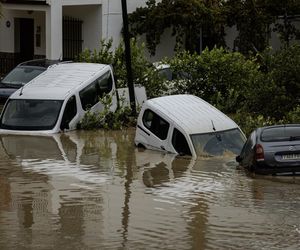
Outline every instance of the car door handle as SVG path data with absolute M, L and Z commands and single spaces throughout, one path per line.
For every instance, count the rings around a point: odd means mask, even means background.
M 165 150 L 165 147 L 163 146 L 159 147 L 163 150 Z

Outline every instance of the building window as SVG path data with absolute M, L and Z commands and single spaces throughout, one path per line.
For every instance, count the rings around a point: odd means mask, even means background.
M 82 41 L 83 43 L 82 36 L 82 21 L 78 19 L 70 17 L 63 17 L 63 59 L 66 60 L 74 60 L 82 51 Z

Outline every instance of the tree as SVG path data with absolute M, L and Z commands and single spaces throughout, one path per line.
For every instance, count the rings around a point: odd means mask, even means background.
M 273 1 L 269 0 L 268 1 L 271 11 L 273 10 L 272 14 L 278 18 L 275 21 L 275 28 L 272 30 L 278 33 L 279 33 L 280 38 L 285 47 L 290 45 L 290 41 L 295 38 L 299 35 L 299 31 L 296 27 L 293 22 L 296 16 L 300 14 L 300 2 L 297 0 L 291 0 L 281 1 L 277 0 Z
M 300 14 L 300 1 L 296 0 L 288 0 L 284 1 L 278 0 L 228 0 L 224 5 L 224 13 L 226 13 L 228 26 L 236 25 L 238 31 L 238 35 L 235 41 L 236 49 L 246 55 L 252 52 L 262 51 L 268 46 L 270 33 L 273 31 L 278 33 L 284 45 L 289 45 L 290 40 L 296 37 L 298 31 L 292 21 L 297 14 Z M 274 29 L 270 28 L 272 24 L 274 24 Z
M 157 4 L 155 0 L 148 0 L 146 3 L 146 7 L 137 8 L 136 11 L 131 14 L 129 18 L 131 26 L 131 32 L 133 36 L 146 34 L 146 45 L 151 54 L 155 54 L 156 47 L 160 42 L 160 38 L 164 31 L 169 28 L 172 29 L 172 35 L 176 37 L 176 41 L 175 50 L 182 48 L 192 52 L 200 50 L 200 35 L 203 34 L 205 47 L 213 48 L 215 46 L 225 45 L 224 38 L 224 20 L 221 7 L 224 1 L 216 0 L 163 0 Z
M 175 51 L 179 48 L 183 48 L 191 52 L 200 52 L 200 39 L 202 40 L 203 50 L 207 47 L 211 49 L 215 46 L 226 46 L 224 39 L 225 34 L 224 29 L 225 25 L 231 27 L 235 25 L 238 31 L 238 35 L 235 41 L 235 50 L 239 51 L 246 55 L 262 51 L 268 46 L 270 34 L 273 31 L 278 33 L 284 45 L 289 46 L 291 40 L 296 38 L 299 34 L 293 22 L 295 16 L 300 14 L 300 1 L 298 0 L 205 0 L 163 0 L 158 3 L 154 0 L 148 0 L 145 7 L 139 8 L 130 15 L 131 32 L 133 36 L 145 34 L 147 47 L 151 54 L 155 54 L 156 46 L 160 43 L 160 39 L 165 30 L 169 28 L 172 29 L 172 35 L 176 37 L 176 42 Z

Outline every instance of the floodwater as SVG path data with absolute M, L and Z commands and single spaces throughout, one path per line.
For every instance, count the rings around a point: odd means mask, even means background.
M 250 176 L 243 170 L 237 168 L 233 156 L 192 160 L 188 158 L 177 158 L 173 155 L 147 150 L 141 151 L 133 146 L 134 129 L 123 131 L 79 131 L 47 137 L 1 135 L 0 142 L 0 249 L 163 249 L 300 249 L 300 180 L 295 177 L 268 177 Z

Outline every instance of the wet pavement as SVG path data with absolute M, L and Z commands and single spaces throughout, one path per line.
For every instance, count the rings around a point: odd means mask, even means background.
M 173 155 L 147 150 L 142 151 L 134 147 L 134 129 L 123 131 L 79 131 L 51 136 L 12 136 L 4 135 L 0 137 L 0 249 L 231 249 L 300 249 L 300 177 L 268 177 L 252 176 L 237 167 L 233 156 L 201 159 L 180 158 Z

